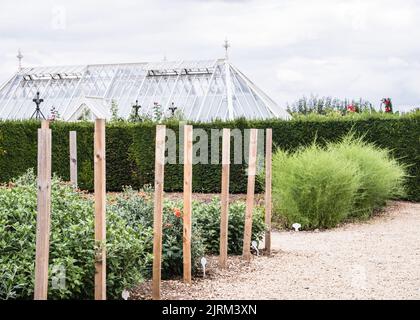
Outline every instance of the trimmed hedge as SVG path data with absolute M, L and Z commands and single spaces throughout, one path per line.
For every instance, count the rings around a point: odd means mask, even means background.
M 393 156 L 410 166 L 408 170 L 410 177 L 407 182 L 407 200 L 420 201 L 420 117 L 418 113 L 405 116 L 371 116 L 360 118 L 350 118 L 346 117 L 330 119 L 326 117 L 311 117 L 288 121 L 277 120 L 251 121 L 240 119 L 230 122 L 194 123 L 194 128 L 202 128 L 208 132 L 212 129 L 231 128 L 273 128 L 273 142 L 276 147 L 286 150 L 294 150 L 301 145 L 309 145 L 316 139 L 319 144 L 323 145 L 331 141 L 337 141 L 351 130 L 358 135 L 364 135 L 364 140 L 391 150 Z M 145 184 L 152 184 L 154 176 L 154 151 L 155 123 L 138 123 L 114 122 L 108 124 L 106 133 L 107 187 L 109 191 L 120 191 L 123 185 L 130 185 L 134 188 L 140 188 Z M 37 132 L 39 121 L 0 121 L 0 181 L 5 182 L 24 173 L 27 169 L 36 166 Z M 56 121 L 51 124 L 53 132 L 53 157 L 52 170 L 64 179 L 69 179 L 69 170 L 68 131 L 77 130 L 79 177 L 79 186 L 84 189 L 93 190 L 93 123 L 84 122 L 70 123 Z M 193 165 L 193 191 L 198 192 L 220 192 L 221 165 Z M 183 165 L 167 164 L 165 168 L 165 191 L 181 191 L 183 186 Z M 245 164 L 234 164 L 232 159 L 230 178 L 230 189 L 232 193 L 246 192 Z M 177 122 L 166 122 L 167 127 L 178 133 L 179 129 Z M 257 191 L 262 189 L 258 186 Z

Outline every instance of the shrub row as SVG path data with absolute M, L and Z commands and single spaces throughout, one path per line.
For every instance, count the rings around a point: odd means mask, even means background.
M 61 183 L 58 179 L 54 179 L 52 188 L 51 225 L 49 267 L 50 278 L 49 293 L 49 299 L 60 299 L 65 298 L 80 299 L 93 298 L 94 285 L 93 281 L 95 270 L 94 266 L 95 256 L 94 223 L 93 203 L 90 199 L 75 191 L 70 185 Z M 5 187 L 0 187 L 0 299 L 32 299 L 34 290 L 34 281 L 37 198 L 36 178 L 31 171 Z M 134 285 L 142 280 L 151 261 L 150 251 L 148 247 L 152 237 L 151 231 L 147 227 L 139 226 L 140 230 L 135 230 L 121 217 L 112 210 L 107 210 L 107 271 L 108 297 L 113 298 L 120 297 L 123 289 Z M 53 287 L 52 282 L 53 276 L 57 279 L 61 285 Z
M 275 147 L 292 151 L 302 146 L 309 145 L 316 139 L 319 144 L 337 141 L 351 130 L 357 134 L 363 134 L 366 141 L 391 150 L 392 155 L 407 165 L 410 177 L 407 181 L 407 200 L 420 201 L 420 114 L 407 116 L 382 116 L 346 117 L 334 119 L 318 117 L 299 118 L 291 121 L 274 120 L 258 121 L 248 121 L 241 119 L 230 122 L 194 123 L 194 128 L 202 128 L 208 132 L 212 129 L 235 128 L 242 130 L 246 128 L 273 128 L 273 142 Z M 107 175 L 107 188 L 111 191 L 120 191 L 124 185 L 130 185 L 137 189 L 154 181 L 154 149 L 155 127 L 153 123 L 138 123 L 114 122 L 107 125 L 106 137 Z M 21 174 L 31 167 L 36 168 L 36 149 L 38 121 L 2 121 L 0 128 L 0 181 L 6 181 Z M 64 179 L 69 179 L 69 169 L 68 132 L 76 129 L 78 136 L 79 186 L 90 191 L 93 187 L 93 124 L 84 122 L 74 123 L 55 122 L 51 124 L 53 132 L 53 171 Z M 221 165 L 198 164 L 193 166 L 193 191 L 198 192 L 220 192 Z M 182 165 L 167 164 L 165 168 L 165 191 L 181 191 L 183 184 L 183 170 Z M 246 176 L 244 164 L 236 164 L 232 161 L 230 177 L 230 190 L 234 193 L 246 192 Z M 177 122 L 168 122 L 167 126 L 178 133 L 180 129 Z M 257 191 L 261 190 L 261 186 L 257 186 Z
M 54 177 L 52 189 L 51 232 L 50 241 L 49 280 L 49 299 L 92 299 L 94 290 L 94 268 L 95 254 L 93 202 L 89 196 L 75 190 L 67 184 Z M 151 276 L 152 264 L 153 226 L 153 199 L 152 190 L 146 189 L 139 193 L 128 188 L 108 201 L 107 213 L 107 296 L 112 299 L 121 298 L 122 289 L 130 289 Z M 32 299 L 34 287 L 34 271 L 36 227 L 36 176 L 31 171 L 5 186 L 0 186 L 0 299 Z M 220 201 L 215 199 L 209 204 L 198 202 L 193 202 L 192 252 L 193 272 L 197 272 L 200 259 L 204 254 L 218 253 L 220 217 Z M 182 275 L 183 258 L 182 253 L 182 201 L 164 201 L 163 225 L 162 276 L 168 278 Z M 230 205 L 228 253 L 237 254 L 242 251 L 245 204 L 237 202 Z M 252 240 L 260 241 L 265 229 L 261 210 L 256 209 L 253 218 Z M 56 278 L 58 286 L 52 286 Z

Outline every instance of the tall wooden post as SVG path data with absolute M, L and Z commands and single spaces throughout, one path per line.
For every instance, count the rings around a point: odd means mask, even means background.
M 248 177 L 247 192 L 246 203 L 245 224 L 244 229 L 243 252 L 243 257 L 246 261 L 250 261 L 251 257 L 250 246 L 251 246 L 252 226 L 252 215 L 254 203 L 255 179 L 256 171 L 257 149 L 257 129 L 251 129 L 250 136 L 249 152 L 248 171 Z
M 75 131 L 71 131 L 69 132 L 70 162 L 70 180 L 71 184 L 75 187 L 77 187 L 77 182 L 78 184 L 77 177 L 77 132 Z
M 192 125 L 185 125 L 184 128 L 184 187 L 183 194 L 184 200 L 183 223 L 183 281 L 189 284 L 191 283 L 191 232 L 192 224 L 191 220 L 192 208 L 191 209 L 192 201 L 192 151 L 193 129 Z
M 228 221 L 229 199 L 229 185 L 230 151 L 230 129 L 223 129 L 222 144 L 222 170 L 221 193 L 221 209 L 220 232 L 220 249 L 219 264 L 221 268 L 227 268 L 228 242 Z
M 51 130 L 47 128 L 45 129 L 38 129 L 38 149 L 37 182 L 38 186 L 37 207 L 36 247 L 35 272 L 35 277 L 34 300 L 47 300 L 48 284 L 49 243 L 50 233 L 51 190 Z
M 163 201 L 164 172 L 165 152 L 165 125 L 157 125 L 156 130 L 155 164 L 155 182 L 154 205 L 154 230 L 153 253 L 153 269 L 152 292 L 152 297 L 155 301 L 160 299 L 161 271 L 162 239 L 162 223 Z
M 267 255 L 271 255 L 271 224 L 272 202 L 272 128 L 266 130 L 266 146 L 265 169 L 265 222 L 266 226 L 265 241 L 265 248 Z
M 49 120 L 41 120 L 41 129 L 49 129 Z
M 106 177 L 105 142 L 105 119 L 96 119 L 95 123 L 94 142 L 94 179 L 95 201 L 95 242 L 97 249 L 95 257 L 95 300 L 106 300 Z

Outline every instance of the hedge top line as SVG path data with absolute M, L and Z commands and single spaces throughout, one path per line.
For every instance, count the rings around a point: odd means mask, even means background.
M 279 119 L 281 118 L 263 119 L 253 119 L 239 118 L 228 121 L 224 121 L 217 119 L 211 122 L 189 121 L 182 121 L 171 119 L 166 119 L 158 123 L 152 121 L 136 122 L 132 122 L 121 120 L 107 121 L 106 125 L 115 127 L 128 126 L 132 127 L 141 126 L 152 128 L 159 124 L 163 124 L 169 127 L 174 126 L 179 126 L 179 124 L 185 124 L 203 127 L 210 127 L 215 125 L 218 127 L 222 126 L 231 127 L 238 124 L 251 125 L 249 124 L 262 126 L 266 124 L 268 125 L 274 123 L 286 123 L 291 122 L 296 123 L 305 122 L 353 122 L 375 120 L 420 120 L 420 112 L 413 112 L 400 115 L 387 113 L 357 114 L 349 116 L 343 116 L 331 117 L 322 115 L 314 114 L 303 116 L 299 115 L 289 120 Z M 80 126 L 93 127 L 95 122 L 91 121 L 82 121 L 72 122 L 56 120 L 50 122 L 50 125 L 61 124 L 76 125 Z M 40 121 L 32 119 L 0 119 L 0 124 L 39 123 Z

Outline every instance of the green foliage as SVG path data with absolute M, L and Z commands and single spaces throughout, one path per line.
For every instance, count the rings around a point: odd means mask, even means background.
M 288 121 L 277 120 L 251 121 L 240 119 L 231 122 L 193 123 L 195 128 L 202 128 L 209 133 L 209 144 L 211 140 L 210 129 L 232 128 L 242 130 L 246 128 L 273 128 L 273 145 L 284 150 L 292 151 L 312 143 L 316 137 L 319 144 L 338 141 L 351 130 L 358 135 L 364 135 L 364 141 L 375 143 L 376 146 L 390 150 L 390 154 L 408 166 L 408 177 L 405 183 L 407 192 L 404 198 L 414 201 L 420 201 L 420 112 L 400 116 L 393 114 L 374 113 L 370 114 L 358 113 L 343 117 L 329 117 L 313 114 Z M 108 124 L 106 133 L 107 187 L 109 191 L 121 191 L 124 185 L 130 185 L 137 190 L 145 184 L 153 183 L 154 176 L 155 126 L 153 122 L 130 123 L 117 121 Z M 0 121 L 0 148 L 4 151 L 0 159 L 0 181 L 5 182 L 24 173 L 29 168 L 36 168 L 37 128 L 41 125 L 35 121 Z M 89 122 L 68 123 L 55 120 L 51 125 L 53 132 L 53 171 L 65 180 L 69 179 L 69 158 L 68 135 L 70 130 L 77 130 L 79 174 L 79 185 L 81 189 L 93 190 L 93 124 Z M 198 164 L 193 166 L 193 192 L 220 192 L 221 165 Z M 233 163 L 233 142 L 230 172 L 230 190 L 234 193 L 246 193 L 246 165 Z M 182 165 L 167 164 L 165 168 L 165 191 L 181 191 L 183 186 Z M 164 124 L 175 131 L 177 135 L 177 150 L 179 142 L 179 131 L 178 122 L 173 120 L 163 120 Z M 261 186 L 257 186 L 256 192 L 261 191 Z
M 0 157 L 6 152 L 4 150 L 0 148 Z M 0 133 L 0 145 L 1 143 L 1 142 L 3 139 L 2 135 Z
M 182 210 L 181 204 L 170 201 L 164 201 L 162 225 L 163 223 L 162 256 L 162 278 L 169 278 L 175 276 L 181 276 L 183 271 L 183 230 L 182 217 L 177 217 L 174 213 L 174 209 Z M 111 207 L 135 229 L 139 226 L 153 229 L 153 204 L 151 190 L 147 188 L 139 193 L 128 187 L 124 192 L 116 197 L 115 202 Z M 201 231 L 195 220 L 193 219 L 191 245 L 191 256 L 193 273 L 199 266 L 200 259 L 204 254 L 204 246 Z M 152 241 L 148 245 L 148 250 L 152 253 Z M 151 265 L 149 265 L 149 275 L 151 275 Z
M 300 149 L 292 153 L 278 150 L 273 157 L 273 204 L 274 212 L 284 218 L 288 227 L 295 222 L 300 223 L 303 228 L 326 228 L 333 227 L 349 217 L 366 217 L 372 214 L 376 208 L 383 206 L 386 200 L 402 195 L 404 190 L 403 185 L 405 175 L 405 168 L 389 155 L 389 151 L 377 147 L 372 144 L 364 142 L 361 138 L 355 138 L 352 133 L 335 143 L 330 143 L 325 147 L 318 146 L 314 143 L 308 147 Z
M 374 209 L 384 205 L 385 201 L 392 198 L 401 197 L 404 193 L 403 183 L 406 175 L 404 166 L 400 165 L 396 160 L 391 157 L 388 150 L 379 148 L 372 144 L 364 142 L 362 138 L 355 138 L 354 134 L 350 134 L 337 143 L 331 143 L 327 146 L 329 151 L 343 156 L 348 160 L 358 166 L 358 170 L 361 176 L 359 188 L 354 210 L 350 214 L 357 217 L 371 215 Z
M 110 109 L 111 113 L 111 122 L 120 121 L 124 121 L 124 119 L 119 116 L 119 110 L 118 105 L 116 101 L 112 100 Z
M 93 203 L 81 193 L 75 191 L 70 185 L 62 183 L 59 179 L 53 178 L 52 198 L 50 248 L 49 270 L 50 278 L 48 295 L 50 299 L 61 299 L 65 298 L 76 299 L 93 298 L 94 286 L 94 246 Z M 18 298 L 23 299 L 32 299 L 34 287 L 34 275 L 37 189 L 34 174 L 29 172 L 8 186 L 0 187 L 0 299 Z M 122 290 L 139 283 L 146 272 L 146 265 L 150 263 L 151 257 L 144 243 L 150 242 L 152 234 L 150 229 L 140 226 L 136 229 L 127 224 L 124 219 L 111 210 L 107 210 L 107 293 L 109 298 L 120 298 Z M 54 271 L 57 267 L 65 269 L 65 286 L 56 288 L 52 286 Z
M 153 118 L 152 116 L 153 121 L 158 122 L 160 122 L 163 118 L 164 115 L 163 112 L 161 105 L 159 105 L 156 101 L 153 106 Z
M 337 98 L 327 97 L 319 97 L 315 95 L 310 95 L 312 96 L 308 98 L 304 96 L 292 104 L 287 106 L 287 110 L 294 115 L 308 115 L 312 114 L 325 115 L 345 115 L 349 113 L 348 107 L 352 106 L 354 113 L 367 112 L 376 112 L 371 103 L 368 101 L 361 99 L 348 99 L 342 100 Z
M 194 217 L 202 230 L 202 233 L 206 248 L 206 252 L 215 254 L 219 254 L 220 236 L 220 223 L 221 209 L 220 200 L 216 197 L 209 203 L 193 202 L 193 211 Z M 243 236 L 245 216 L 245 209 L 246 207 L 244 202 L 239 201 L 231 204 L 230 203 L 228 217 L 228 253 L 231 254 L 238 255 L 242 253 L 243 243 Z M 263 213 L 260 207 L 255 207 L 253 213 L 252 236 L 252 240 L 261 241 L 264 234 L 265 228 Z
M 93 203 L 90 197 L 76 190 L 71 185 L 53 177 L 52 197 L 49 273 L 49 299 L 84 299 L 93 297 L 95 252 L 101 244 L 95 244 Z M 151 277 L 153 240 L 153 194 L 151 188 L 147 186 L 139 192 L 127 187 L 124 192 L 108 199 L 107 216 L 107 294 L 109 298 L 120 298 L 123 289 L 133 287 L 146 278 Z M 0 187 L 0 299 L 31 299 L 33 295 L 36 227 L 37 193 L 36 178 L 31 170 L 8 185 Z M 214 199 L 210 204 L 194 202 L 192 220 L 192 262 L 193 272 L 198 272 L 200 259 L 206 253 L 218 253 L 220 218 L 220 205 L 218 199 Z M 183 267 L 183 244 L 182 201 L 165 201 L 163 211 L 163 231 L 162 278 L 169 278 L 182 275 Z M 245 204 L 239 202 L 231 205 L 229 215 L 229 253 L 238 255 L 242 250 L 242 245 Z M 263 215 L 260 209 L 256 209 L 253 222 L 253 239 L 260 240 L 264 231 Z M 57 275 L 55 269 L 64 270 L 65 286 L 57 288 L 53 286 L 53 280 Z
M 93 185 L 94 174 L 93 172 L 94 168 L 93 167 L 93 163 L 87 160 L 86 160 L 81 163 L 80 170 L 78 174 L 80 177 L 78 181 L 79 185 L 83 186 L 87 189 L 92 190 L 94 186 Z
M 215 198 L 209 203 L 194 201 L 192 208 L 192 253 L 193 271 L 198 270 L 200 258 L 205 254 L 215 254 L 219 253 L 220 225 L 220 200 Z M 182 214 L 183 206 L 181 201 L 173 201 L 165 200 L 163 210 L 163 249 L 162 276 L 166 278 L 182 275 Z M 153 205 L 151 189 L 147 187 L 139 193 L 130 188 L 125 188 L 124 192 L 116 197 L 112 207 L 121 216 L 134 228 L 139 225 L 153 228 Z M 245 216 L 245 204 L 241 202 L 234 202 L 229 208 L 228 253 L 233 254 L 241 254 L 243 243 L 243 232 Z M 252 239 L 260 241 L 265 230 L 263 211 L 259 208 L 255 208 L 253 218 Z
M 315 145 L 303 148 L 294 153 L 289 153 L 279 150 L 274 154 L 272 166 L 273 186 L 272 192 L 274 212 L 284 217 L 289 228 L 295 222 L 300 223 L 303 228 L 333 227 L 343 220 L 351 210 L 356 196 L 360 181 L 360 176 L 356 166 L 342 157 L 326 151 Z
M 182 214 L 177 217 L 176 212 L 182 213 L 183 208 L 180 202 L 165 201 L 163 213 L 163 246 L 162 269 L 162 276 L 165 278 L 169 278 L 175 275 L 181 276 L 183 272 L 183 225 Z M 198 271 L 200 266 L 200 259 L 205 255 L 205 247 L 204 240 L 202 236 L 201 226 L 197 224 L 196 219 L 192 218 L 191 254 L 192 268 L 192 272 L 194 273 Z

